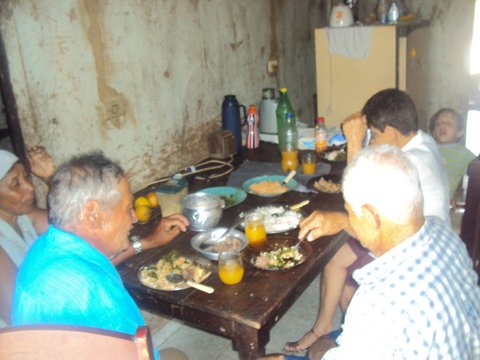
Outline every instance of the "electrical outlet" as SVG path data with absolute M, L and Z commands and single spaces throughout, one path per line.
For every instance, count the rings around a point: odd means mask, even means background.
M 123 103 L 121 99 L 117 99 L 115 100 L 107 101 L 105 104 L 105 119 L 110 119 L 118 117 L 126 115 L 125 114 L 125 108 Z
M 276 73 L 278 68 L 278 60 L 274 59 L 267 61 L 267 73 L 270 75 L 272 75 Z

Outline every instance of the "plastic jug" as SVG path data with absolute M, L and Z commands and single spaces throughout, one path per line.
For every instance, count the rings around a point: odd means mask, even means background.
M 261 120 L 259 126 L 260 132 L 270 134 L 278 134 L 277 125 L 276 111 L 278 102 L 275 98 L 275 89 L 271 88 L 264 88 L 262 91 L 262 99 L 260 103 L 259 115 Z
M 235 136 L 236 142 L 236 149 L 237 153 L 240 153 L 242 149 L 242 126 L 245 125 L 247 117 L 246 111 L 246 107 L 240 104 L 234 95 L 226 95 L 222 104 L 222 125 L 223 129 L 231 130 Z M 243 121 L 241 121 L 240 114 L 240 108 L 243 108 L 243 114 L 244 116 Z

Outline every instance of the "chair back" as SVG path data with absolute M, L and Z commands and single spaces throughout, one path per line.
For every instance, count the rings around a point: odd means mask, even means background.
M 22 326 L 0 329 L 0 359 L 5 360 L 67 360 L 110 360 L 114 359 L 137 360 L 147 360 L 154 359 L 153 348 L 148 327 L 140 326 L 134 336 L 117 332 L 94 328 L 75 326 L 53 325 L 34 325 L 30 326 Z
M 480 157 L 479 157 L 470 163 L 467 174 L 469 175 L 465 203 L 465 211 L 462 218 L 461 231 L 460 236 L 465 243 L 468 251 L 474 263 L 474 268 L 479 276 L 480 278 Z

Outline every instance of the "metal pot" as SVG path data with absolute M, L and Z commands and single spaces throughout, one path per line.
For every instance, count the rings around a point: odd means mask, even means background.
M 186 196 L 182 200 L 182 211 L 189 221 L 190 224 L 189 229 L 195 231 L 205 231 L 214 228 L 220 220 L 223 212 L 224 203 L 219 196 L 213 194 L 203 193 L 195 193 Z

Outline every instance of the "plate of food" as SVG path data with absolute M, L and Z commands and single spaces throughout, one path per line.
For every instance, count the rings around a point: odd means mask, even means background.
M 346 151 L 345 146 L 342 146 L 338 147 L 332 147 L 328 148 L 320 154 L 320 160 L 327 163 L 334 164 L 346 163 L 347 159 L 347 155 Z
M 229 208 L 239 204 L 245 200 L 247 196 L 246 192 L 240 188 L 229 186 L 221 186 L 217 187 L 213 187 L 204 189 L 198 192 L 213 194 L 219 196 L 223 200 L 225 204 L 225 208 Z
M 171 274 L 178 274 L 182 275 L 184 279 L 200 283 L 206 280 L 212 272 L 212 266 L 209 260 L 199 257 L 186 257 L 179 254 L 176 250 L 172 250 L 160 258 L 157 262 L 141 267 L 138 272 L 138 279 L 142 285 L 156 290 L 175 291 L 190 288 L 186 281 L 173 282 L 166 277 Z
M 311 178 L 307 183 L 307 187 L 318 192 L 326 193 L 331 194 L 336 194 L 341 192 L 341 175 L 335 175 L 325 175 L 317 177 Z
M 244 233 L 237 230 L 231 230 L 227 236 L 223 236 L 228 228 L 224 227 L 219 227 L 212 230 L 201 233 L 194 236 L 191 241 L 192 247 L 199 253 L 209 259 L 214 260 L 218 260 L 218 257 L 221 252 L 241 251 L 246 247 L 248 242 Z
M 261 214 L 264 218 L 264 222 L 265 230 L 267 234 L 275 234 L 285 232 L 297 228 L 301 219 L 302 219 L 302 214 L 298 211 L 294 211 L 285 206 L 279 205 L 270 205 L 258 207 L 248 212 L 253 212 Z M 240 226 L 242 229 L 246 225 L 242 222 Z
M 311 255 L 313 251 L 309 243 L 303 241 L 297 248 L 296 246 L 298 239 L 291 237 L 279 237 L 270 239 L 263 245 L 258 247 L 247 246 L 243 252 L 243 258 L 245 262 L 259 269 L 268 271 L 283 270 L 287 270 L 297 266 L 305 262 Z
M 296 188 L 298 184 L 296 180 L 292 179 L 286 184 L 281 184 L 287 176 L 279 175 L 265 175 L 252 178 L 243 183 L 243 189 L 248 193 L 264 197 L 272 197 L 277 196 Z

